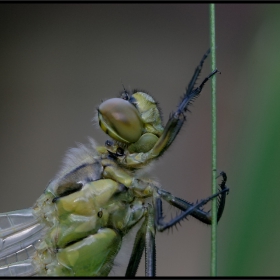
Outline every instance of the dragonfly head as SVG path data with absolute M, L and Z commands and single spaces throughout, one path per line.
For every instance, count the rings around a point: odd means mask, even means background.
M 148 152 L 154 145 L 163 131 L 162 122 L 159 110 L 157 104 L 151 96 L 143 92 L 135 91 L 132 95 L 125 90 L 121 95 L 121 98 L 113 98 L 105 101 L 98 107 L 98 114 L 99 124 L 102 130 L 115 140 L 128 146 L 128 151 L 131 153 Z

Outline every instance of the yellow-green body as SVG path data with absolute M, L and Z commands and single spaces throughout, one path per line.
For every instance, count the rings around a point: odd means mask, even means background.
M 43 237 L 36 246 L 36 252 L 33 258 L 33 262 L 39 275 L 66 276 L 105 276 L 110 273 L 115 258 L 121 246 L 123 236 L 148 213 L 148 207 L 144 203 L 146 198 L 156 196 L 157 183 L 137 178 L 135 164 L 139 169 L 148 164 L 141 159 L 138 163 L 137 155 L 142 154 L 150 150 L 158 139 L 163 129 L 159 113 L 154 100 L 148 95 L 144 93 L 135 93 L 134 97 L 138 104 L 137 110 L 127 101 L 115 98 L 106 103 L 106 110 L 99 115 L 102 120 L 107 122 L 108 126 L 104 128 L 102 121 L 100 126 L 110 134 L 116 137 L 112 128 L 119 129 L 118 133 L 134 142 L 129 144 L 125 150 L 126 156 L 131 155 L 133 164 L 123 164 L 109 154 L 119 145 L 115 144 L 110 149 L 103 146 L 96 147 L 93 140 L 90 140 L 90 146 L 81 145 L 77 148 L 71 150 L 66 157 L 65 166 L 47 188 L 44 193 L 37 201 L 33 208 L 34 215 L 45 225 Z M 102 111 L 102 103 L 98 111 Z M 114 109 L 110 109 L 107 103 Z M 118 128 L 115 123 L 119 124 Z
M 63 167 L 51 182 L 32 208 L 0 214 L 0 276 L 30 276 L 34 275 L 47 276 L 107 276 L 112 270 L 116 256 L 121 248 L 123 238 L 137 223 L 139 225 L 126 271 L 126 276 L 135 276 L 145 248 L 145 275 L 156 276 L 155 265 L 156 260 L 155 245 L 155 230 L 162 231 L 175 225 L 190 214 L 205 224 L 212 223 L 211 214 L 199 208 L 215 197 L 219 196 L 218 219 L 220 219 L 224 208 L 226 192 L 226 176 L 224 172 L 220 192 L 196 204 L 192 204 L 165 191 L 155 182 L 142 176 L 141 170 L 153 160 L 161 156 L 172 143 L 184 123 L 188 104 L 197 97 L 206 81 L 218 71 L 214 70 L 198 88 L 193 87 L 209 52 L 207 52 L 196 69 L 193 77 L 176 111 L 170 117 L 165 127 L 163 127 L 158 105 L 151 96 L 143 92 L 130 93 L 125 89 L 120 98 L 109 99 L 100 104 L 97 117 L 100 126 L 114 141 L 107 140 L 104 146 L 96 146 L 92 139 L 88 145 L 79 144 L 77 148 L 70 149 L 65 158 Z M 165 223 L 162 209 L 162 199 L 183 212 Z M 24 261 L 18 261 L 18 256 L 22 253 L 26 255 Z M 16 262 L 10 262 L 9 259 L 13 254 L 16 258 Z M 34 250 L 30 254 L 29 249 Z
M 128 189 L 121 184 L 111 179 L 99 179 L 85 184 L 84 184 L 81 190 L 72 193 L 66 196 L 59 197 L 54 204 L 53 200 L 58 195 L 52 190 L 54 187 L 52 183 L 50 185 L 39 199 L 34 207 L 34 213 L 43 220 L 46 225 L 44 239 L 37 244 L 37 251 L 34 257 L 34 264 L 38 269 L 38 275 L 69 276 L 106 276 L 111 270 L 115 257 L 121 246 L 122 238 L 143 216 L 145 212 L 143 205 L 143 201 L 135 196 L 132 191 Z

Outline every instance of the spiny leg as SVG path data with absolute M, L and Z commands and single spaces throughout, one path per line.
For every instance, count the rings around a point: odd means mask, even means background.
M 170 193 L 163 190 L 159 190 L 160 196 L 170 204 L 183 211 L 185 211 L 189 209 L 189 208 L 193 206 L 193 203 L 188 202 L 180 198 L 176 197 L 175 197 L 171 194 Z M 221 193 L 218 197 L 218 215 L 217 213 L 218 218 L 217 221 L 219 221 L 223 213 L 224 208 L 226 199 L 226 195 L 227 195 L 229 190 L 226 186 L 226 183 L 227 177 L 225 172 L 221 172 L 218 177 L 222 175 L 223 179 L 220 185 L 221 190 L 227 190 L 227 192 Z M 211 224 L 212 222 L 210 211 L 206 212 L 200 209 L 195 209 L 190 215 L 194 217 L 202 222 L 207 224 Z
M 125 159 L 125 164 L 130 167 L 136 168 L 138 166 L 162 155 L 166 149 L 170 146 L 176 137 L 186 119 L 185 113 L 188 111 L 188 106 L 198 97 L 204 86 L 207 81 L 214 75 L 219 72 L 217 69 L 208 75 L 198 87 L 194 88 L 199 75 L 202 69 L 205 60 L 210 52 L 210 48 L 203 57 L 200 63 L 197 67 L 182 99 L 176 111 L 171 114 L 162 134 L 151 150 L 145 153 L 139 153 L 136 157 L 135 154 L 128 155 Z
M 143 254 L 143 252 L 145 245 L 145 236 L 147 224 L 147 219 L 146 217 L 136 235 L 132 251 L 128 266 L 126 272 L 125 277 L 133 277 L 136 275 L 138 268 L 140 262 Z
M 103 163 L 104 169 L 103 173 L 105 178 L 109 178 L 119 182 L 123 184 L 129 188 L 133 188 L 134 192 L 145 197 L 152 195 L 155 187 L 144 181 L 138 180 L 134 178 L 125 171 L 117 166 L 106 166 L 105 161 Z M 156 188 L 159 196 L 170 204 L 183 211 L 187 211 L 189 208 L 193 207 L 193 204 L 182 199 L 174 196 L 168 192 L 161 189 Z M 210 213 L 202 210 L 198 208 L 194 208 L 194 209 L 190 214 L 195 218 L 206 224 L 212 224 L 212 217 Z M 226 199 L 227 192 L 222 192 L 218 194 L 218 204 L 217 221 L 219 221 L 223 213 L 224 208 Z M 226 184 L 227 177 L 225 172 L 221 172 L 220 175 L 223 179 L 220 185 L 221 190 L 227 189 Z
M 157 193 L 158 195 L 154 197 L 154 202 L 156 209 L 156 218 L 155 220 L 156 226 L 159 231 L 163 231 L 175 225 L 185 218 L 189 215 L 191 215 L 204 223 L 211 224 L 211 217 L 208 212 L 205 212 L 199 208 L 207 203 L 215 197 L 220 197 L 220 200 L 218 210 L 218 218 L 220 219 L 221 215 L 222 215 L 225 203 L 225 197 L 229 190 L 226 186 L 226 180 L 227 178 L 225 172 L 220 172 L 223 177 L 222 183 L 220 184 L 221 190 L 217 193 L 205 199 L 204 199 L 197 203 L 193 204 L 187 202 L 180 198 L 178 198 L 163 190 L 158 190 Z M 168 222 L 163 222 L 162 207 L 162 203 L 161 198 L 168 202 L 170 204 L 184 211 L 179 215 L 172 219 Z
M 136 235 L 135 241 L 130 259 L 126 272 L 126 277 L 135 276 L 145 247 L 145 276 L 156 276 L 155 265 L 156 260 L 155 257 L 156 253 L 155 246 L 155 226 L 159 231 L 163 231 L 169 228 L 178 223 L 183 219 L 189 215 L 191 215 L 196 211 L 203 211 L 198 208 L 202 206 L 207 203 L 215 197 L 223 195 L 229 191 L 229 189 L 225 187 L 226 178 L 221 185 L 222 190 L 221 190 L 216 194 L 209 197 L 193 205 L 188 204 L 187 210 L 183 212 L 179 215 L 167 223 L 162 222 L 163 218 L 162 213 L 162 204 L 161 197 L 168 202 L 173 205 L 180 209 L 184 209 L 184 201 L 162 190 L 158 190 L 160 196 L 155 197 L 154 205 L 155 203 L 156 209 L 149 204 L 147 210 L 145 219 L 142 224 Z M 166 193 L 169 196 L 165 196 Z
M 201 70 L 204 60 L 200 66 L 196 70 L 192 80 L 181 102 L 178 107 L 177 111 L 171 115 L 165 128 L 164 129 L 163 133 L 153 148 L 153 149 L 148 152 L 152 158 L 159 156 L 170 146 L 176 137 L 186 119 L 185 112 L 188 111 L 188 107 L 198 96 L 207 81 L 214 75 L 219 71 L 216 69 L 209 75 L 205 78 L 199 87 L 193 89 L 195 81 L 193 81 L 194 77 L 197 77 Z
M 147 208 L 145 219 L 142 224 L 136 235 L 135 241 L 125 276 L 128 277 L 135 277 L 140 262 L 142 257 L 144 248 L 145 248 L 145 276 L 155 276 L 156 274 L 155 257 L 156 253 L 155 238 L 155 231 L 154 212 L 154 208 L 149 204 Z

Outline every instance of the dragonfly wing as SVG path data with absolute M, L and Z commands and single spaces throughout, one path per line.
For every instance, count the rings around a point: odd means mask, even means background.
M 30 259 L 26 259 L 25 261 L 17 262 L 10 265 L 8 265 L 0 267 L 0 275 L 1 277 L 6 276 L 32 276 L 36 274 L 36 272 L 32 263 L 32 260 Z
M 79 190 L 80 186 L 100 179 L 102 174 L 102 166 L 100 162 L 100 157 L 96 149 L 96 145 L 93 139 L 89 139 L 89 145 L 78 144 L 78 147 L 69 150 L 64 159 L 62 168 L 48 186 L 45 191 L 38 199 L 33 207 L 22 210 L 4 213 L 0 214 L 0 276 L 31 276 L 37 274 L 43 274 L 42 270 L 47 264 L 55 259 L 45 260 L 45 245 L 47 246 L 46 251 L 51 251 L 53 254 L 55 248 L 49 246 L 48 242 L 52 241 L 50 236 L 54 228 L 58 224 L 53 224 L 54 222 L 60 223 L 55 206 L 53 202 L 55 198 L 66 196 L 74 192 Z
M 35 273 L 30 259 L 35 251 L 35 245 L 40 239 L 44 226 L 40 224 L 37 218 L 33 215 L 32 208 L 28 208 L 22 210 L 14 211 L 0 214 L 0 275 L 23 276 L 31 275 Z

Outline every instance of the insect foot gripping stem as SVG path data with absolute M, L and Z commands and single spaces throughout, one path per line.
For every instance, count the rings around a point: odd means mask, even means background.
M 225 200 L 225 196 L 229 191 L 225 184 L 226 180 L 226 175 L 224 172 L 222 175 L 224 179 L 221 184 L 221 190 L 217 193 L 195 204 L 191 204 L 178 198 L 163 190 L 158 190 L 159 196 L 154 197 L 156 208 L 156 220 L 155 220 L 158 231 L 163 231 L 175 225 L 185 218 L 189 215 L 191 215 L 198 219 L 207 224 L 211 223 L 211 218 L 207 217 L 209 213 L 202 211 L 204 210 L 198 209 L 202 206 L 206 204 L 211 200 L 216 197 L 221 197 L 222 203 L 218 202 L 221 206 L 218 210 L 218 216 L 220 212 L 219 219 L 221 216 L 224 208 Z M 181 214 L 172 219 L 168 222 L 163 222 L 162 207 L 162 203 L 161 198 L 168 202 L 170 204 L 182 210 L 185 209 Z M 206 216 L 208 219 L 207 221 Z
M 226 189 L 228 190 L 225 194 L 218 197 L 218 208 L 217 217 L 217 221 L 218 223 L 223 213 L 225 205 L 226 199 L 226 194 L 229 194 L 229 189 L 226 187 L 227 177 L 226 173 L 223 171 L 221 171 L 218 177 L 222 176 L 222 181 L 219 186 L 220 186 L 221 190 L 225 190 Z

